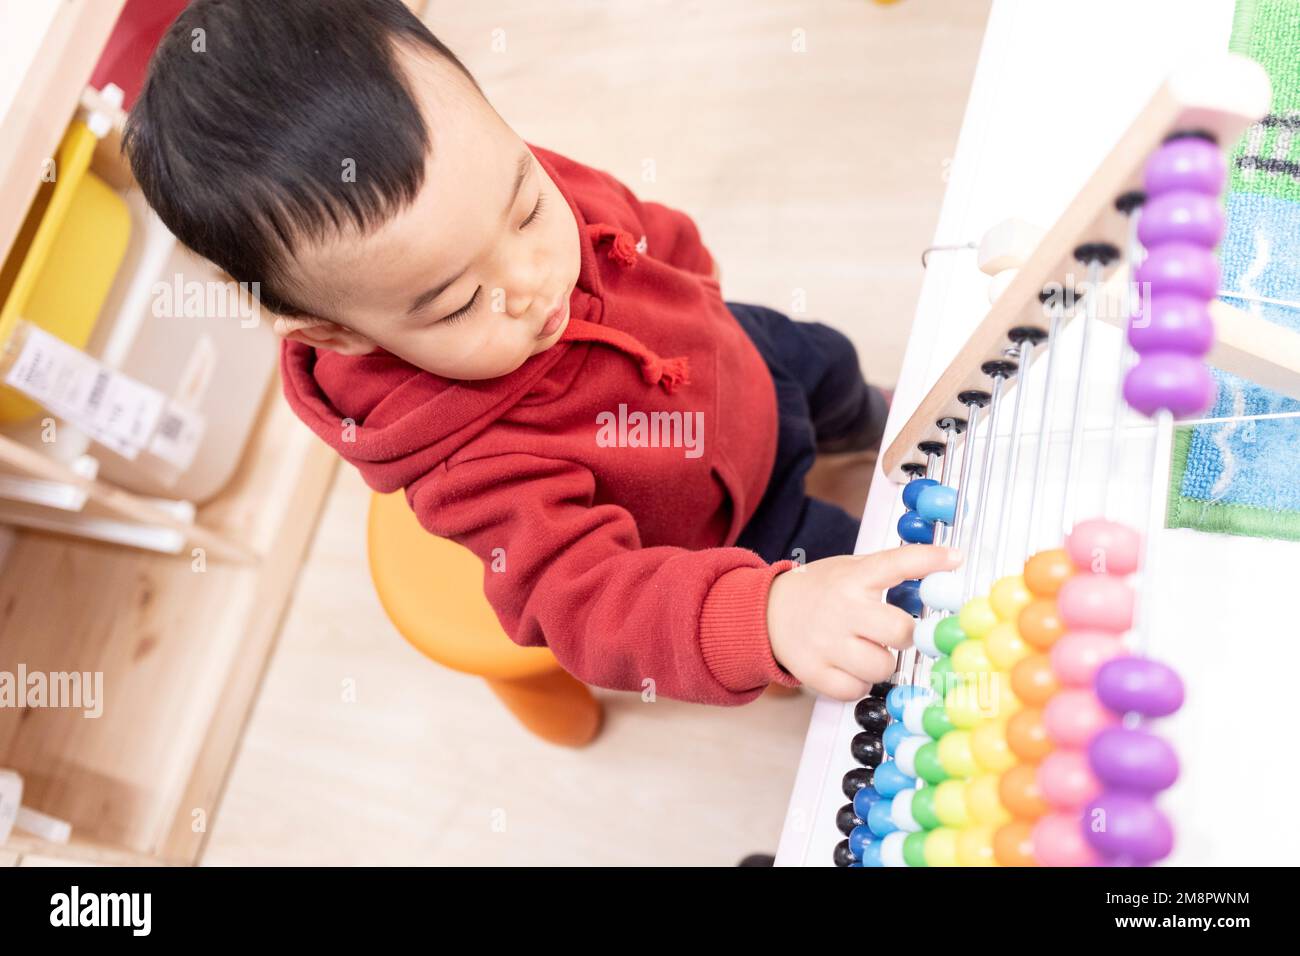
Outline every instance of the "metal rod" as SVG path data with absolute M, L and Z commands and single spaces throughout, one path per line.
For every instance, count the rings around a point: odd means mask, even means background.
M 1070 532 L 1076 517 L 1079 482 L 1078 469 L 1082 455 L 1083 425 L 1088 387 L 1088 376 L 1089 348 L 1092 329 L 1096 322 L 1100 293 L 1101 261 L 1093 258 L 1088 263 L 1088 281 L 1085 299 L 1085 312 L 1071 424 L 1071 442 L 1064 483 L 1065 491 L 1062 499 L 1061 530 L 1066 536 Z
M 1003 473 L 1003 492 L 998 514 L 999 527 L 993 570 L 995 578 L 1005 570 L 1004 564 L 1010 537 L 1010 523 L 1008 519 L 1014 488 L 1017 482 L 1019 461 L 1022 440 L 1024 395 L 1027 387 L 1027 377 L 1031 367 L 1036 346 L 1032 339 L 1025 339 L 1020 343 L 1018 357 L 1020 365 L 1013 412 L 1009 452 Z
M 1046 342 L 1047 362 L 1040 412 L 1039 437 L 1032 475 L 1024 553 L 1025 559 L 1033 554 L 1035 547 L 1035 532 L 1044 495 L 1051 422 L 1054 410 L 1057 345 L 1062 316 L 1063 306 L 1057 303 L 1051 310 L 1049 330 Z
M 966 600 L 974 596 L 981 563 L 982 540 L 986 522 L 988 502 L 991 497 L 990 488 L 996 445 L 996 432 L 1001 396 L 1004 388 L 1005 376 L 995 372 L 990 392 L 989 411 L 986 440 L 981 456 L 980 482 L 976 494 L 975 514 L 971 546 L 968 553 L 968 570 L 964 580 Z
M 962 465 L 956 488 L 956 494 L 950 546 L 956 548 L 960 546 L 965 525 L 964 514 L 965 500 L 969 490 L 969 480 L 974 462 L 974 434 L 979 422 L 980 406 L 974 402 L 967 406 L 968 414 L 963 444 Z
M 1121 335 L 1117 360 L 1117 374 L 1115 388 L 1115 401 L 1112 412 L 1111 432 L 1107 447 L 1104 476 L 1102 513 L 1108 518 L 1113 518 L 1113 492 L 1116 485 L 1115 476 L 1115 464 L 1118 457 L 1122 425 L 1127 412 L 1127 405 L 1123 393 L 1125 379 L 1133 354 L 1127 339 L 1127 329 L 1134 315 L 1136 304 L 1133 299 L 1134 279 L 1127 280 L 1125 291 L 1126 319 Z M 1126 257 L 1130 277 L 1134 274 L 1140 261 L 1142 247 L 1138 239 L 1137 230 L 1141 212 L 1138 206 L 1129 213 Z

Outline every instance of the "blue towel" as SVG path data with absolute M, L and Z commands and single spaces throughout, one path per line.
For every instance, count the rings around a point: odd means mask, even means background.
M 1230 45 L 1234 52 L 1250 56 L 1266 66 L 1273 84 L 1272 113 L 1251 127 L 1233 150 L 1231 179 L 1226 205 L 1226 232 L 1220 247 L 1223 290 L 1288 302 L 1300 300 L 1300 121 L 1300 74 L 1295 67 L 1300 50 L 1300 0 L 1238 0 Z M 1243 421 L 1179 430 L 1176 436 L 1169 503 L 1169 525 L 1210 531 L 1300 540 L 1300 418 Z M 1218 391 L 1211 417 L 1236 417 L 1300 411 L 1299 402 L 1222 371 L 1216 371 Z M 1227 303 L 1287 328 L 1300 331 L 1300 308 L 1223 296 Z

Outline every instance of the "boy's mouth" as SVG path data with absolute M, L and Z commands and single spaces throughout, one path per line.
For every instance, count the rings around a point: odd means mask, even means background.
M 537 336 L 538 340 L 548 338 L 561 328 L 568 316 L 569 310 L 569 302 L 567 297 L 558 308 L 548 316 Z

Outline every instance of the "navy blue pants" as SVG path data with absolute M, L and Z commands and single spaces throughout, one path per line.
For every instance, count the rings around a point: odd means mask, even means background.
M 865 383 L 854 346 L 843 334 L 821 323 L 796 321 L 772 309 L 728 301 L 727 306 L 763 356 L 774 381 L 778 410 L 778 443 L 774 466 L 765 494 L 735 544 L 753 550 L 769 562 L 794 558 L 805 562 L 853 552 L 860 522 L 838 506 L 807 496 L 803 483 L 819 448 L 843 446 L 866 447 L 878 445 L 888 408 L 882 393 Z

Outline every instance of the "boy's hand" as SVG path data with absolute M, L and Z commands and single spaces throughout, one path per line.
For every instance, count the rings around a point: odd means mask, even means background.
M 894 657 L 886 648 L 905 648 L 911 644 L 914 620 L 907 612 L 882 602 L 883 591 L 904 580 L 921 578 L 933 572 L 950 570 L 962 563 L 959 550 L 930 545 L 909 545 L 869 555 L 826 558 L 776 576 L 770 589 L 767 613 L 769 637 L 774 659 L 799 680 L 822 694 L 845 701 L 864 698 L 872 684 L 886 679 L 893 673 Z

